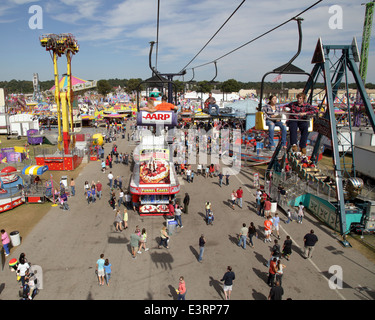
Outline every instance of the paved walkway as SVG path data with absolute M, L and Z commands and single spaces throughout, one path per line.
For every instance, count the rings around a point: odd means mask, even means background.
M 100 172 L 100 162 L 90 162 L 76 180 L 77 196 L 69 199 L 70 211 L 66 212 L 53 207 L 16 250 L 8 258 L 17 257 L 24 251 L 31 262 L 43 268 L 43 287 L 36 299 L 54 300 L 71 299 L 75 300 L 96 299 L 172 300 L 177 298 L 175 290 L 180 276 L 184 276 L 187 288 L 186 298 L 190 300 L 222 300 L 224 296 L 220 280 L 226 271 L 226 266 L 231 265 L 236 276 L 233 287 L 232 299 L 262 300 L 267 298 L 270 290 L 266 283 L 269 269 L 263 265 L 270 257 L 270 245 L 263 243 L 263 219 L 254 213 L 255 191 L 252 187 L 252 173 L 244 170 L 237 176 L 230 177 L 230 186 L 219 187 L 218 178 L 195 177 L 194 183 L 187 183 L 185 179 L 181 180 L 180 199 L 188 192 L 191 199 L 189 213 L 182 216 L 184 228 L 179 230 L 171 237 L 169 250 L 157 248 L 160 230 L 165 221 L 164 217 L 141 217 L 133 211 L 129 212 L 129 229 L 120 233 L 115 231 L 114 222 L 115 215 L 108 203 L 107 175 Z M 284 298 L 301 299 L 331 300 L 352 299 L 375 299 L 375 265 L 353 248 L 343 248 L 337 240 L 331 230 L 307 214 L 302 224 L 284 224 L 285 216 L 280 212 L 281 220 L 281 246 L 287 234 L 293 239 L 293 253 L 290 261 L 282 260 L 286 266 L 283 278 Z M 132 259 L 130 251 L 130 233 L 134 231 L 136 224 L 147 229 L 149 250 Z M 1 300 L 18 300 L 18 285 L 15 280 L 15 275 L 6 266 L 1 273 Z M 249 225 L 251 221 L 258 227 L 260 239 L 255 239 L 255 248 L 248 247 L 244 250 L 236 245 L 242 223 Z M 88 206 L 84 198 L 83 187 L 85 180 L 104 181 L 104 199 Z M 99 286 L 95 272 L 95 264 L 102 252 L 112 265 L 112 275 L 110 286 Z M 304 235 L 313 228 L 319 239 L 312 260 L 302 258 Z M 243 209 L 231 209 L 228 201 L 231 191 L 240 186 L 244 189 Z M 332 266 L 342 267 L 343 289 L 339 290 L 330 289 L 328 280 L 333 276 Z M 215 221 L 213 226 L 207 226 L 203 220 L 205 201 L 212 201 Z M 126 187 L 130 178 L 130 168 L 121 164 L 114 164 L 113 175 L 124 175 Z M 207 240 L 202 264 L 198 262 L 198 239 L 203 232 Z M 119 152 L 133 149 L 126 140 L 118 140 Z M 107 154 L 112 144 L 107 144 L 105 149 Z

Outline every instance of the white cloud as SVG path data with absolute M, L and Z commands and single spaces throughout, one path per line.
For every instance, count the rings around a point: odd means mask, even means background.
M 9 3 L 13 3 L 17 5 L 22 5 L 30 3 L 38 2 L 41 0 L 8 0 Z

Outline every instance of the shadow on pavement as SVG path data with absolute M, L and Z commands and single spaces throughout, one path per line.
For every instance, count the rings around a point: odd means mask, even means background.
M 224 300 L 223 289 L 223 285 L 219 280 L 215 280 L 211 275 L 209 278 L 209 286 L 214 288 L 222 300 L 223 298 Z
M 171 265 L 174 260 L 172 256 L 169 252 L 152 252 L 150 255 L 151 259 L 155 264 L 156 268 L 160 268 L 159 267 L 165 270 L 172 270 L 172 265 Z M 159 249 L 162 250 L 169 250 L 167 249 Z

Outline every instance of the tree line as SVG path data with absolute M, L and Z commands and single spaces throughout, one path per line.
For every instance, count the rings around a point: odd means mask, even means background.
M 174 87 L 178 92 L 182 92 L 187 89 L 199 92 L 208 92 L 212 90 L 218 90 L 225 93 L 237 92 L 241 89 L 254 89 L 259 91 L 261 87 L 261 82 L 242 82 L 234 79 L 231 79 L 221 82 L 200 81 L 184 82 L 177 80 L 174 81 Z M 121 88 L 125 88 L 125 91 L 129 93 L 133 92 L 138 89 L 143 90 L 145 89 L 146 84 L 142 84 L 143 80 L 141 78 L 121 79 L 116 78 L 114 79 L 103 79 L 98 81 L 97 86 L 98 93 L 105 95 L 113 91 L 120 86 Z M 9 81 L 0 81 L 0 88 L 6 88 L 8 93 L 23 94 L 32 94 L 34 90 L 32 81 L 22 80 L 16 80 L 14 79 Z M 306 82 L 298 81 L 295 82 L 291 81 L 289 82 L 264 82 L 264 91 L 276 92 L 286 88 L 303 89 Z M 54 84 L 54 80 L 39 81 L 40 90 L 43 92 L 50 89 Z M 366 83 L 366 89 L 375 89 L 375 84 L 371 83 Z M 324 89 L 324 83 L 317 83 L 315 88 Z M 356 89 L 356 84 L 352 83 L 348 85 L 350 89 Z M 342 89 L 344 89 L 344 84 L 342 84 Z

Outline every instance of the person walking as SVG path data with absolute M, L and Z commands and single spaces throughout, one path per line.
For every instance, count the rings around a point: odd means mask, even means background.
M 71 192 L 71 196 L 75 196 L 75 182 L 73 178 L 71 178 L 70 186 Z
M 89 185 L 88 181 L 85 181 L 84 186 L 84 194 L 86 195 L 88 190 L 90 189 L 90 185 Z
M 62 204 L 62 209 L 65 210 L 70 210 L 69 206 L 67 202 L 68 202 L 68 198 L 66 193 L 64 191 L 61 195 L 60 193 L 60 197 Z
M 234 189 L 231 194 L 231 205 L 233 210 L 235 209 L 235 205 L 237 197 L 237 193 Z
M 130 236 L 130 242 L 132 257 L 134 259 L 136 259 L 136 254 L 139 247 L 139 242 L 141 241 L 141 237 L 135 233 L 132 233 Z
M 160 249 L 163 244 L 165 248 L 169 249 L 168 243 L 169 237 L 166 230 L 167 230 L 167 227 L 165 226 L 161 229 L 160 234 L 160 242 L 158 248 Z
M 112 188 L 113 180 L 114 177 L 111 170 L 107 177 L 109 181 L 109 187 Z
M 222 187 L 223 179 L 224 176 L 222 172 L 220 172 L 218 176 L 219 180 L 219 186 Z
M 146 229 L 144 228 L 143 228 L 141 233 L 141 237 L 140 244 L 138 250 L 138 252 L 136 253 L 140 254 L 141 252 L 141 248 L 143 247 L 145 251 L 146 252 L 150 249 L 146 247 L 147 237 Z
M 267 217 L 268 216 L 271 214 L 271 203 L 269 198 L 268 196 L 264 203 L 264 213 Z
M 175 220 L 176 220 L 178 224 L 177 226 L 181 228 L 183 228 L 181 216 L 182 212 L 181 207 L 180 208 L 178 201 L 177 203 L 174 214 L 175 214 Z
M 246 249 L 246 243 L 248 231 L 248 228 L 246 228 L 246 223 L 243 223 L 243 227 L 240 230 L 239 237 L 239 241 L 237 245 L 240 247 L 242 242 L 243 249 Z
M 120 187 L 118 202 L 118 206 L 120 209 L 121 205 L 122 204 L 124 203 L 123 196 L 124 198 L 124 193 L 122 189 Z
M 123 216 L 124 226 L 124 230 L 128 228 L 128 213 L 126 208 L 125 207 Z
M 232 267 L 228 265 L 227 270 L 223 277 L 220 281 L 224 281 L 224 285 L 223 288 L 225 296 L 225 300 L 230 300 L 232 290 L 233 282 L 235 279 L 235 274 L 232 270 Z
M 86 194 L 86 198 L 89 205 L 92 201 L 92 194 L 91 189 L 89 189 Z
M 178 295 L 177 300 L 185 300 L 186 292 L 186 285 L 183 276 L 180 276 L 179 281 L 179 285 L 177 290 L 176 291 Z
M 268 300 L 282 300 L 282 297 L 284 293 L 284 291 L 279 282 L 277 280 L 275 283 L 275 286 L 270 289 L 270 294 L 269 292 Z
M 312 253 L 315 247 L 315 245 L 318 241 L 318 237 L 315 234 L 313 229 L 311 229 L 309 233 L 304 236 L 304 255 L 305 259 L 310 258 L 312 258 Z
M 287 210 L 287 214 L 288 220 L 284 223 L 289 224 L 292 220 L 293 222 L 291 213 L 290 209 Z
M 188 183 L 192 182 L 191 181 L 191 170 L 189 165 L 186 170 L 186 178 Z
M 212 209 L 211 208 L 211 204 L 210 202 L 206 202 L 205 204 L 206 218 L 206 223 L 208 223 L 208 217 L 209 213 Z
M 132 207 L 132 203 L 131 205 L 132 199 L 132 197 L 129 191 L 128 191 L 125 196 L 125 205 L 128 210 L 130 210 Z
M 19 276 L 23 288 L 25 285 L 25 278 L 27 270 L 31 269 L 30 268 L 30 264 L 29 264 L 26 259 L 22 258 L 18 260 L 20 261 L 19 262 L 17 268 L 17 276 Z
M 115 227 L 116 231 L 118 231 L 122 232 L 122 222 L 123 220 L 119 209 L 117 209 L 115 216 Z
M 104 254 L 101 254 L 99 259 L 97 260 L 96 265 L 96 269 L 99 282 L 99 285 L 102 286 L 104 285 L 104 278 L 105 274 L 104 267 L 105 262 L 104 258 Z
M 191 176 L 190 177 L 191 183 L 193 183 L 195 174 L 193 170 L 191 170 Z
M 276 282 L 280 282 L 279 283 L 281 286 L 282 284 L 283 271 L 286 266 L 283 264 L 282 263 L 280 259 L 279 259 L 276 264 Z
M 275 279 L 276 271 L 276 265 L 277 259 L 275 258 L 271 260 L 269 267 L 269 272 L 268 276 L 267 283 L 271 288 L 272 286 L 273 288 Z
M 2 243 L 5 253 L 6 258 L 10 253 L 9 247 L 10 239 L 7 233 L 3 228 L 0 232 L 1 232 L 1 237 Z
M 199 246 L 200 250 L 198 260 L 198 262 L 202 262 L 203 255 L 205 247 L 206 241 L 206 240 L 203 234 L 201 234 L 201 237 L 199 239 Z
M 302 224 L 302 222 L 304 215 L 304 207 L 302 203 L 303 202 L 300 202 L 298 207 L 297 220 L 298 223 Z
M 169 200 L 168 208 L 169 214 L 169 216 L 174 216 L 175 212 L 175 208 L 173 204 L 173 201 L 171 200 Z
M 226 181 L 226 186 L 229 186 L 229 179 L 230 175 L 228 173 L 225 175 Z
M 269 260 L 267 264 L 265 265 L 268 267 L 270 266 L 270 262 L 274 259 L 276 258 L 277 262 L 279 260 L 280 256 L 280 245 L 278 244 L 278 240 L 274 240 L 274 244 L 272 248 L 271 249 L 271 255 Z
M 188 214 L 188 209 L 190 201 L 190 197 L 188 193 L 185 193 L 185 196 L 183 202 L 184 206 L 184 210 L 185 214 Z
M 102 185 L 100 181 L 98 181 L 96 185 L 96 194 L 98 199 L 101 200 L 102 194 Z
M 109 201 L 110 206 L 112 207 L 115 212 L 116 209 L 116 198 L 113 192 Z
M 260 206 L 262 191 L 261 193 L 260 189 L 257 189 L 255 196 L 256 196 L 256 203 L 257 215 L 260 215 Z
M 112 265 L 109 263 L 109 259 L 105 259 L 104 267 L 105 277 L 106 283 L 108 287 L 109 285 L 109 283 L 111 276 L 112 271 L 111 268 Z
M 237 195 L 236 193 L 237 199 L 237 206 L 238 204 L 241 209 L 242 209 L 242 202 L 243 192 L 242 187 L 238 187 L 240 188 L 237 191 Z
M 252 248 L 254 248 L 253 240 L 252 240 L 255 235 L 257 239 L 258 238 L 258 234 L 257 233 L 256 228 L 253 222 L 251 222 L 248 230 L 249 242 Z
M 264 242 L 271 242 L 271 238 L 270 238 L 272 227 L 272 225 L 271 216 L 268 216 L 266 220 L 264 222 L 264 233 L 265 237 Z
M 277 211 L 273 219 L 273 230 L 277 231 L 275 236 L 280 240 L 279 228 L 280 218 L 278 215 Z
M 289 258 L 292 253 L 292 240 L 291 240 L 289 235 L 287 235 L 283 245 L 282 252 L 282 256 L 286 258 L 285 259 L 289 261 Z

